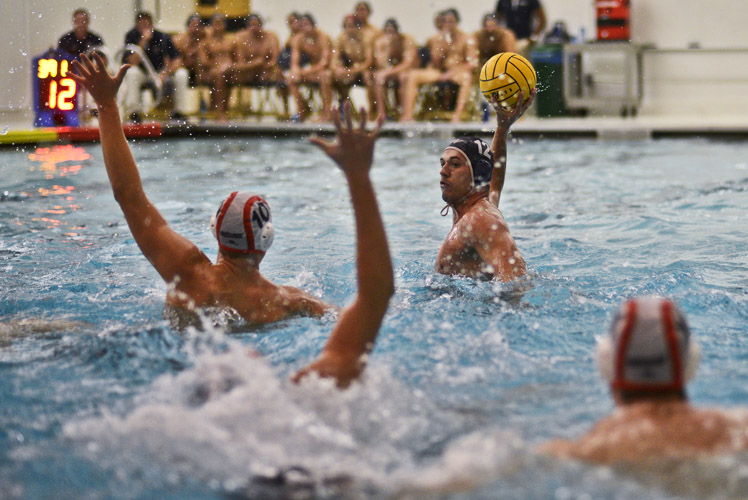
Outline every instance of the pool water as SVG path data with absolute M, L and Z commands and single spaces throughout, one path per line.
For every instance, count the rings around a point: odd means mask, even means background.
M 437 275 L 432 271 L 436 253 L 452 222 L 439 215 L 438 159 L 444 138 L 380 139 L 373 174 L 394 260 L 397 289 L 363 381 L 342 393 L 319 379 L 292 386 L 287 376 L 316 357 L 336 318 L 298 318 L 259 328 L 231 325 L 176 332 L 162 316 L 165 285 L 140 253 L 110 192 L 99 145 L 73 145 L 0 152 L 0 293 L 0 499 L 33 498 L 423 498 L 427 499 L 736 498 L 748 496 L 747 457 L 725 458 L 643 472 L 562 463 L 539 456 L 534 450 L 547 439 L 578 437 L 613 406 L 594 368 L 594 338 L 605 330 L 616 306 L 631 295 L 658 294 L 673 297 L 685 312 L 703 350 L 701 366 L 688 394 L 697 406 L 748 406 L 748 349 L 743 340 L 748 329 L 748 167 L 746 143 L 691 139 L 625 142 L 513 140 L 501 207 L 529 267 L 528 279 L 506 284 Z M 218 203 L 232 190 L 252 190 L 265 195 L 272 209 L 277 236 L 260 269 L 274 282 L 298 286 L 329 302 L 343 306 L 356 292 L 352 214 L 344 179 L 325 156 L 301 139 L 233 139 L 137 142 L 132 145 L 148 195 L 174 228 L 215 258 L 215 244 L 207 224 Z M 264 354 L 261 359 L 246 356 L 250 348 Z

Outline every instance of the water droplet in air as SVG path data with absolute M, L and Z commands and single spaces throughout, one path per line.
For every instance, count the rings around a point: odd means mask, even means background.
M 6 126 L 1 129 L 0 130 L 0 135 L 5 135 L 9 132 L 9 128 L 10 127 Z

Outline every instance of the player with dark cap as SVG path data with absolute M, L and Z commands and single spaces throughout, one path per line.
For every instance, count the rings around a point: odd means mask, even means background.
M 689 404 L 685 386 L 695 373 L 700 356 L 700 350 L 689 329 L 685 318 L 672 301 L 661 297 L 643 297 L 626 301 L 619 309 L 607 334 L 598 340 L 597 356 L 600 373 L 608 384 L 617 407 L 615 412 L 599 421 L 593 428 L 577 441 L 553 441 L 544 445 L 542 451 L 555 456 L 602 464 L 645 463 L 647 459 L 694 459 L 702 456 L 735 453 L 748 448 L 748 412 L 742 410 L 698 409 Z
M 535 94 L 535 90 L 525 103 L 508 109 L 502 108 L 494 99 L 493 106 L 497 114 L 497 125 L 491 145 L 476 137 L 462 137 L 451 142 L 444 151 L 441 157 L 440 185 L 443 199 L 447 204 L 441 214 L 446 215 L 450 207 L 453 212 L 453 225 L 437 255 L 436 268 L 439 273 L 492 278 L 508 281 L 521 277 L 526 273 L 526 265 L 520 253 L 498 206 L 505 177 L 508 128 L 531 106 Z M 521 94 L 518 102 L 524 102 Z

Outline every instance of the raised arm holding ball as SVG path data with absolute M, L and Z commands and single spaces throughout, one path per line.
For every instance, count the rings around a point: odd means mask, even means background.
M 461 137 L 448 145 L 441 157 L 440 185 L 443 199 L 453 211 L 453 225 L 437 255 L 436 270 L 444 274 L 462 275 L 510 281 L 526 274 L 526 265 L 498 206 L 506 174 L 507 137 L 510 127 L 531 105 L 536 94 L 534 79 L 530 85 L 523 83 L 526 94 L 519 84 L 514 84 L 515 92 L 501 93 L 492 87 L 490 92 L 483 91 L 490 98 L 497 115 L 497 124 L 491 146 L 476 137 Z M 496 78 L 506 83 L 512 78 L 503 73 L 496 73 Z M 487 71 L 484 65 L 482 76 Z

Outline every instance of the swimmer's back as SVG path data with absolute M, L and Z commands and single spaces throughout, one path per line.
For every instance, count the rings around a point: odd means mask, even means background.
M 254 273 L 250 279 L 238 280 L 220 264 L 213 264 L 209 262 L 196 267 L 195 271 L 189 276 L 180 277 L 166 295 L 166 305 L 184 309 L 207 308 L 232 308 L 246 321 L 255 324 L 264 324 L 284 319 L 298 314 L 321 315 L 325 313 L 328 307 L 324 302 L 295 287 L 277 285 L 264 278 L 259 272 Z

